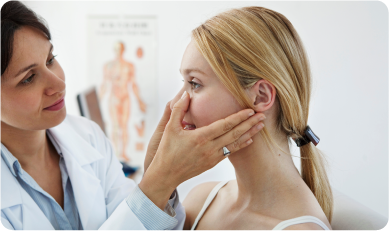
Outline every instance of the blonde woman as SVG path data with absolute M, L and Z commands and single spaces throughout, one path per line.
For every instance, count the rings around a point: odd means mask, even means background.
M 225 12 L 210 19 L 192 31 L 192 40 L 185 51 L 180 68 L 185 83 L 181 91 L 188 91 L 191 97 L 191 104 L 184 117 L 183 124 L 187 129 L 197 129 L 245 108 L 251 108 L 266 115 L 265 128 L 252 138 L 254 143 L 228 157 L 235 169 L 236 179 L 226 182 L 209 182 L 196 186 L 186 198 L 183 204 L 186 211 L 185 229 L 330 229 L 333 202 L 331 189 L 324 166 L 322 155 L 315 146 L 318 140 L 307 125 L 311 88 L 311 79 L 308 61 L 300 38 L 290 22 L 280 13 L 261 7 L 246 7 Z M 292 160 L 289 148 L 289 141 L 294 141 L 300 146 L 301 158 L 301 176 L 296 168 Z

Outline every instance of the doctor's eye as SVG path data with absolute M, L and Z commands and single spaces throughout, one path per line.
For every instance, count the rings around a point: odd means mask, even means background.
M 32 74 L 31 76 L 27 78 L 20 82 L 22 85 L 27 85 L 33 82 L 35 75 L 36 74 Z
M 50 65 L 53 64 L 54 60 L 57 55 L 55 55 L 50 59 L 49 60 L 46 64 L 46 65 Z

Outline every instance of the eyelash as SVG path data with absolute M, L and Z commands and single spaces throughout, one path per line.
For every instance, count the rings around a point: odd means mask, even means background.
M 32 83 L 34 79 L 35 74 L 32 74 L 32 75 L 21 82 L 22 85 L 27 85 Z M 53 64 L 54 60 L 57 55 L 54 55 L 46 64 L 46 65 L 50 65 Z
M 21 82 L 22 85 L 27 85 L 33 82 L 33 81 L 35 74 L 32 74 L 31 76 Z
M 201 87 L 201 84 L 195 83 L 197 82 L 189 81 L 188 82 L 191 86 L 192 90 L 196 90 L 197 88 Z M 182 82 L 185 82 L 185 80 L 182 80 Z M 199 86 L 195 88 L 194 89 L 195 86 Z
M 54 60 L 57 55 L 53 55 L 53 57 L 49 60 L 47 64 L 49 65 L 53 63 Z
M 191 89 L 194 90 L 200 87 L 201 87 L 201 85 L 197 83 L 192 81 L 188 81 L 189 84 L 191 84 Z M 199 87 L 194 87 L 197 86 Z

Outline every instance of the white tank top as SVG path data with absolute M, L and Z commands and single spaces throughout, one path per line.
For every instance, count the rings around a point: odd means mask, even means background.
M 292 225 L 304 223 L 314 223 L 320 226 L 325 230 L 329 230 L 329 228 L 319 219 L 313 216 L 303 216 L 299 217 L 287 220 L 281 222 L 272 229 L 275 230 L 282 230 Z M 203 206 L 194 223 L 191 229 L 191 231 L 195 229 L 199 221 L 202 217 L 204 213 L 217 194 L 220 189 L 226 184 L 229 182 L 227 181 L 223 181 L 225 182 L 221 182 L 214 187 L 207 198 Z

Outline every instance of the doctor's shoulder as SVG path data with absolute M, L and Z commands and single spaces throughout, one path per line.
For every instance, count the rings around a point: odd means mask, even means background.
M 184 228 L 185 229 L 191 229 L 192 226 L 197 216 L 201 210 L 208 196 L 212 190 L 219 182 L 206 182 L 198 185 L 193 188 L 186 197 L 183 202 L 183 206 L 185 207 L 186 217 Z
M 103 158 L 103 159 L 111 161 L 114 155 L 113 153 L 112 146 L 109 140 L 98 124 L 91 120 L 81 116 L 70 115 L 68 114 L 65 119 L 58 127 L 63 130 L 67 132 L 68 136 L 75 136 L 71 138 L 73 139 L 77 137 L 75 140 L 78 140 L 77 144 L 73 145 L 84 145 L 98 152 Z M 92 153 L 83 153 L 86 155 L 90 155 Z M 77 148 L 81 148 L 80 146 Z
M 90 143 L 94 148 L 98 148 L 98 141 L 105 138 L 105 134 L 104 133 L 101 129 L 98 124 L 91 120 L 87 118 L 80 116 L 70 115 L 68 113 L 63 123 L 67 126 L 71 127 L 71 129 L 75 131 L 78 135 L 86 141 Z

